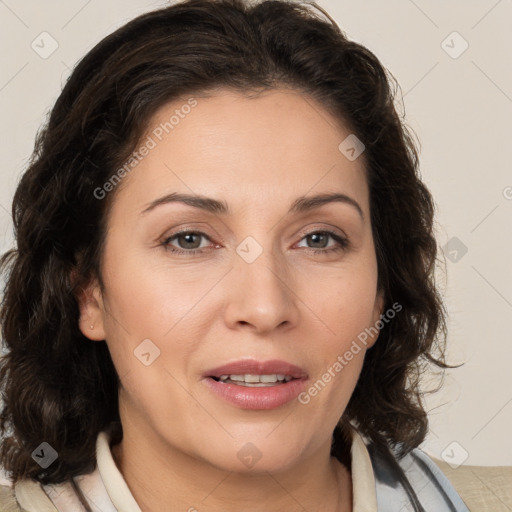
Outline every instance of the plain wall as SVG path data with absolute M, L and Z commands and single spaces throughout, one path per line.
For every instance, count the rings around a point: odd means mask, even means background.
M 437 1 L 376 0 L 366 1 L 320 0 L 319 4 L 331 14 L 349 38 L 366 45 L 394 75 L 401 86 L 407 123 L 421 140 L 421 175 L 433 194 L 438 208 L 437 221 L 438 243 L 446 255 L 446 275 L 439 273 L 449 317 L 449 363 L 466 363 L 459 369 L 448 371 L 442 390 L 426 399 L 431 428 L 423 449 L 454 464 L 512 465 L 512 443 L 510 435 L 512 420 L 512 337 L 508 322 L 512 320 L 512 128 L 512 32 L 512 1 Z M 136 15 L 166 3 L 146 0 L 71 0 L 8 0 L 0 3 L 0 30 L 3 51 L 0 56 L 1 159 L 0 178 L 0 252 L 12 245 L 12 223 L 9 212 L 15 187 L 31 153 L 36 133 L 75 63 L 100 39 Z M 56 51 L 46 57 L 55 43 Z

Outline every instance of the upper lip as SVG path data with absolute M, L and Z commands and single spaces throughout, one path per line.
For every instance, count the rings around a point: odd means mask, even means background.
M 251 359 L 244 359 L 222 365 L 204 372 L 204 377 L 219 377 L 223 375 L 243 375 L 247 374 L 258 375 L 267 375 L 278 374 L 290 376 L 297 379 L 302 378 L 306 378 L 307 374 L 305 370 L 293 364 L 279 360 L 259 361 Z

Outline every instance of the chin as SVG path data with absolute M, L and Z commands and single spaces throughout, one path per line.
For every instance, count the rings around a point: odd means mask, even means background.
M 276 438 L 272 441 L 263 438 L 259 441 L 257 440 L 253 442 L 247 440 L 229 443 L 224 441 L 224 443 L 219 441 L 218 445 L 222 450 L 210 451 L 206 457 L 203 453 L 202 458 L 222 470 L 242 474 L 277 473 L 285 471 L 297 463 L 302 454 L 303 446 L 292 445 L 284 446 L 284 440 Z

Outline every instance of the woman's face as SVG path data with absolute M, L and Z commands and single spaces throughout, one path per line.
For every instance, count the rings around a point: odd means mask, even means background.
M 93 282 L 81 304 L 81 330 L 91 339 L 106 341 L 121 382 L 119 398 L 122 422 L 159 446 L 181 452 L 229 471 L 245 471 L 258 458 L 256 469 L 275 472 L 330 446 L 333 429 L 344 411 L 360 373 L 365 352 L 376 339 L 367 338 L 364 345 L 360 334 L 378 320 L 383 306 L 377 291 L 377 267 L 370 220 L 369 198 L 362 157 L 354 158 L 350 147 L 349 133 L 314 100 L 295 91 L 278 89 L 252 98 L 222 89 L 212 97 L 174 102 L 158 111 L 137 149 L 137 163 L 123 178 L 110 213 L 102 263 L 104 294 Z M 323 201 L 330 194 L 339 194 L 338 200 Z

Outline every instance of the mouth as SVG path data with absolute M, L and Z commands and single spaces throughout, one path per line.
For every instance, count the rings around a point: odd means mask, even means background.
M 215 381 L 230 384 L 247 387 L 268 387 L 283 384 L 295 379 L 291 375 L 278 374 L 256 375 L 251 374 L 239 375 L 234 374 L 228 375 L 226 374 L 219 377 L 212 377 Z
M 295 365 L 282 361 L 277 360 L 262 362 L 251 360 L 241 360 L 206 371 L 203 375 L 203 380 L 207 386 L 214 394 L 230 404 L 243 409 L 273 409 L 281 406 L 293 400 L 303 389 L 308 378 L 306 371 Z

